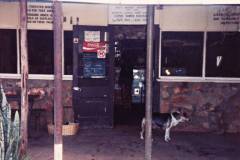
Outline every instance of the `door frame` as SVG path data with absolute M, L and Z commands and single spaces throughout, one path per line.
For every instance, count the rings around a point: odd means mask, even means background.
M 114 123 L 113 124 L 114 117 L 113 113 L 114 105 L 114 56 L 115 58 L 114 46 L 113 42 L 112 33 L 109 26 L 98 26 L 80 25 L 74 25 L 73 28 L 73 75 L 72 92 L 72 99 L 74 112 L 76 112 L 76 110 L 74 106 L 77 106 L 77 94 L 75 90 L 73 88 L 75 86 L 79 86 L 78 80 L 79 66 L 79 59 L 78 54 L 80 49 L 80 52 L 84 52 L 82 50 L 83 44 L 79 44 L 84 37 L 80 35 L 79 36 L 79 32 L 86 30 L 101 30 L 99 31 L 103 30 L 98 28 L 105 27 L 108 33 L 109 53 L 109 66 L 107 78 L 109 82 L 108 87 L 106 88 L 110 89 L 107 91 L 110 93 L 108 97 L 108 109 L 109 115 L 108 113 L 109 118 L 111 121 L 109 126 L 98 126 L 101 127 L 108 128 L 112 128 Z M 74 113 L 74 119 L 77 120 L 78 118 L 76 113 Z M 100 37 L 101 37 L 105 34 L 101 32 L 100 32 Z

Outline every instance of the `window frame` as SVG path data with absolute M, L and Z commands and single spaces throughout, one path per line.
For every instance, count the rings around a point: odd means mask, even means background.
M 19 37 L 20 37 L 19 33 L 19 29 L 17 28 L 12 27 L 2 28 L 0 26 L 0 29 L 7 30 L 7 29 L 11 29 L 16 31 L 16 39 L 17 43 L 16 41 L 17 56 L 17 73 L 1 73 L 0 71 L 0 78 L 4 77 L 2 78 L 9 77 L 10 79 L 14 78 L 13 79 L 17 77 L 18 77 L 18 73 L 20 76 L 20 67 L 19 69 L 20 63 L 20 45 L 18 41 Z
M 0 79 L 21 79 L 21 74 L 20 57 L 20 28 L 8 27 L 6 28 L 0 28 L 3 29 L 12 29 L 16 30 L 17 48 L 17 73 L 0 73 Z M 64 72 L 64 31 L 72 31 L 70 30 L 62 30 L 62 74 L 63 80 L 73 80 L 73 75 L 65 75 Z M 54 80 L 54 74 L 29 74 L 29 79 L 34 80 Z M 36 29 L 27 29 L 30 30 L 38 30 Z
M 158 75 L 156 80 L 159 82 L 206 82 L 225 83 L 240 83 L 240 76 L 239 78 L 223 77 L 206 77 L 206 61 L 207 43 L 207 33 L 212 31 L 203 30 L 205 31 L 193 30 L 160 30 L 159 35 L 159 46 L 158 65 Z M 161 67 L 162 49 L 162 33 L 164 32 L 203 32 L 203 51 L 202 69 L 202 76 L 198 77 L 188 76 L 162 76 L 161 73 Z M 219 32 L 229 32 L 227 31 L 216 31 Z
M 240 77 L 238 78 L 217 77 L 206 77 L 206 53 L 207 33 L 211 31 L 203 30 L 205 31 L 199 30 L 160 30 L 159 35 L 159 45 L 158 66 L 158 75 L 156 80 L 159 82 L 206 82 L 227 83 L 240 83 Z M 203 60 L 202 71 L 202 75 L 201 77 L 181 76 L 161 76 L 161 54 L 162 48 L 161 50 L 162 38 L 162 32 L 169 32 L 167 31 L 182 32 L 202 32 L 204 33 L 203 42 Z M 16 30 L 17 42 L 17 73 L 0 73 L 0 78 L 3 79 L 19 79 L 21 78 L 20 69 L 21 71 L 20 60 L 20 28 L 11 27 L 7 27 L 5 28 L 0 28 L 3 29 L 14 29 Z M 63 80 L 73 80 L 73 75 L 65 75 L 64 72 L 64 31 L 72 31 L 69 29 L 70 30 L 66 29 L 62 31 L 62 70 L 62 74 Z M 54 74 L 29 74 L 29 79 L 36 80 L 54 80 Z M 220 32 L 225 32 L 223 31 L 217 31 Z M 32 29 L 27 29 L 30 30 Z

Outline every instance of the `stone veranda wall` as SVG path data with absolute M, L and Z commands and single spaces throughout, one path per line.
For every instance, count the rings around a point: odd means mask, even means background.
M 54 81 L 50 80 L 29 80 L 28 82 L 29 94 L 34 95 L 40 95 L 35 100 L 33 107 L 35 109 L 41 109 L 45 110 L 41 113 L 40 118 L 41 127 L 46 128 L 48 123 L 52 123 L 53 119 L 53 105 Z M 72 94 L 71 90 L 72 86 L 72 81 L 63 81 L 63 96 L 64 116 L 64 122 L 73 122 L 73 116 L 74 118 L 72 107 Z M 5 94 L 19 94 L 20 92 L 20 80 L 8 79 L 0 79 L 0 84 L 2 84 L 5 92 L 7 93 Z M 9 102 L 12 108 L 18 108 L 18 103 L 14 101 L 13 102 Z
M 196 131 L 221 132 L 240 132 L 240 84 L 218 83 L 195 83 L 179 82 L 175 83 L 171 82 L 161 82 L 160 85 L 161 92 L 160 97 L 160 112 L 169 112 L 178 108 L 183 108 L 184 111 L 187 112 L 191 119 L 189 123 L 182 124 L 176 127 L 176 130 L 192 131 Z
M 183 110 L 187 112 L 191 119 L 191 121 L 180 125 L 175 128 L 175 130 L 185 131 L 210 132 L 240 132 L 240 84 L 218 83 L 199 83 L 177 82 L 160 82 L 160 112 L 169 112 L 178 108 L 183 108 Z M 36 100 L 33 107 L 36 108 L 42 108 L 46 110 L 41 116 L 41 124 L 51 123 L 53 118 L 53 80 L 29 80 L 29 92 L 32 94 L 36 94 L 41 95 Z M 64 121 L 73 121 L 72 98 L 72 94 L 71 90 L 72 86 L 72 81 L 63 81 L 63 95 L 64 117 Z M 20 91 L 20 81 L 11 79 L 0 79 L 0 84 L 3 84 L 6 93 L 11 94 L 15 94 Z M 11 102 L 12 107 L 17 107 L 17 102 Z

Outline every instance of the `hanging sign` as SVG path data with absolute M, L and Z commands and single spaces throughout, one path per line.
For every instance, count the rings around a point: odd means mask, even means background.
M 139 25 L 146 24 L 147 15 L 147 11 L 146 6 L 142 5 L 137 6 L 133 5 L 110 5 L 109 8 L 109 24 L 133 24 Z
M 83 52 L 93 52 L 97 53 L 97 58 L 106 58 L 106 54 L 108 53 L 108 44 L 105 42 L 88 42 L 84 41 L 83 44 Z
M 84 41 L 87 42 L 100 42 L 100 31 L 84 31 Z

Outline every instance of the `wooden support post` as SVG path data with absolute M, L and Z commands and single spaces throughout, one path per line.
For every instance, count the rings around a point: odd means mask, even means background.
M 28 113 L 29 109 L 28 98 L 27 90 L 28 86 L 27 82 L 28 78 L 28 60 L 27 41 L 27 0 L 20 0 L 20 20 L 21 38 L 20 42 L 21 46 L 20 48 L 21 54 L 21 106 L 18 107 L 21 107 L 21 127 L 20 131 L 21 139 L 21 144 L 20 148 L 21 154 L 22 156 L 26 154 L 27 153 L 28 137 Z
M 54 41 L 54 127 L 54 160 L 62 160 L 63 150 L 62 129 L 63 115 L 62 94 L 62 6 L 60 1 L 54 0 L 53 3 L 53 17 Z
M 154 6 L 152 5 L 148 5 L 147 10 L 147 48 L 146 67 L 146 106 L 145 104 L 146 111 L 145 115 L 146 119 L 146 123 L 145 142 L 145 160 L 151 160 L 152 158 L 152 88 L 153 64 L 153 39 L 154 13 Z

